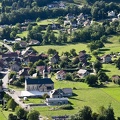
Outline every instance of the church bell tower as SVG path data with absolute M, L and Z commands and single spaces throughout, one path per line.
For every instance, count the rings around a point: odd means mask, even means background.
M 48 78 L 48 74 L 47 65 L 45 65 L 45 67 L 43 71 L 43 78 Z

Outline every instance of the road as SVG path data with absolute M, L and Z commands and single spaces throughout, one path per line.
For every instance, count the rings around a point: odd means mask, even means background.
M 8 79 L 9 71 L 7 71 L 6 74 L 2 80 L 3 82 L 3 88 L 8 88 Z
M 23 100 L 22 102 L 19 97 L 18 92 L 14 90 L 9 90 L 11 91 L 5 91 L 5 93 L 12 97 L 15 101 L 16 103 L 20 105 L 20 106 L 26 110 L 30 110 L 31 109 L 30 106 L 24 103 L 23 104 Z M 6 74 L 2 80 L 3 82 L 3 88 L 8 88 L 9 78 L 8 80 L 9 71 L 6 71 Z
M 2 42 L 0 42 L 0 44 L 4 45 L 10 52 L 14 52 L 13 51 L 12 47 Z

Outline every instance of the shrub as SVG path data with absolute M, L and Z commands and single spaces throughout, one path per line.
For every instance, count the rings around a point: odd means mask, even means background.
M 63 105 L 58 108 L 60 109 L 66 110 L 70 110 L 74 109 L 73 106 L 69 105 Z

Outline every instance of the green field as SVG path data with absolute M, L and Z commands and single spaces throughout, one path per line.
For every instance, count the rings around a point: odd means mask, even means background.
M 40 22 L 37 22 L 38 25 L 45 25 L 54 23 L 58 23 L 57 20 L 58 19 L 49 19 L 45 20 L 41 20 Z
M 16 35 L 22 38 L 25 37 L 27 37 L 28 31 L 24 31 L 21 33 Z
M 0 104 L 0 120 L 7 120 L 8 118 L 8 116 L 10 113 L 15 114 L 15 113 L 10 111 L 6 111 L 2 110 L 1 106 L 2 107 Z
M 88 49 L 86 44 L 79 43 L 81 44 L 73 44 L 59 45 L 52 45 L 38 46 L 34 46 L 33 48 L 40 53 L 43 52 L 47 53 L 45 52 L 47 52 L 49 48 L 55 49 L 59 52 L 60 56 L 62 52 L 64 52 L 68 51 L 68 53 L 71 49 L 75 48 L 73 49 L 76 49 L 77 54 L 80 50 L 87 50 L 85 51 L 89 52 L 89 49 Z
M 73 90 L 73 91 L 75 95 L 69 99 L 69 100 L 71 104 L 74 108 L 73 110 L 50 110 L 56 106 L 42 107 L 35 107 L 34 109 L 39 111 L 41 115 L 49 117 L 51 116 L 60 115 L 71 115 L 76 113 L 85 106 L 90 106 L 92 108 L 93 112 L 98 112 L 99 107 L 104 106 L 104 107 L 108 107 L 111 104 L 115 112 L 115 116 L 117 117 L 120 116 L 120 108 L 119 110 L 120 104 L 120 94 L 119 96 L 120 87 L 111 83 L 106 86 L 110 86 L 109 87 L 103 88 L 92 88 L 87 85 L 84 83 L 77 82 L 63 81 L 56 81 L 55 79 L 55 86 L 56 90 L 57 88 L 72 87 L 70 88 L 76 87 L 77 90 Z

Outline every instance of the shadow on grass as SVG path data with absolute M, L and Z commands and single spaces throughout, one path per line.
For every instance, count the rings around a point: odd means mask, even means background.
M 100 51 L 109 51 L 111 49 L 103 48 L 101 49 L 98 50 Z
M 102 69 L 103 72 L 112 72 L 110 70 Z
M 75 93 L 73 93 L 72 96 L 79 96 Z
M 72 99 L 80 101 L 84 101 L 76 98 L 71 97 L 73 98 L 70 98 L 68 99 Z

